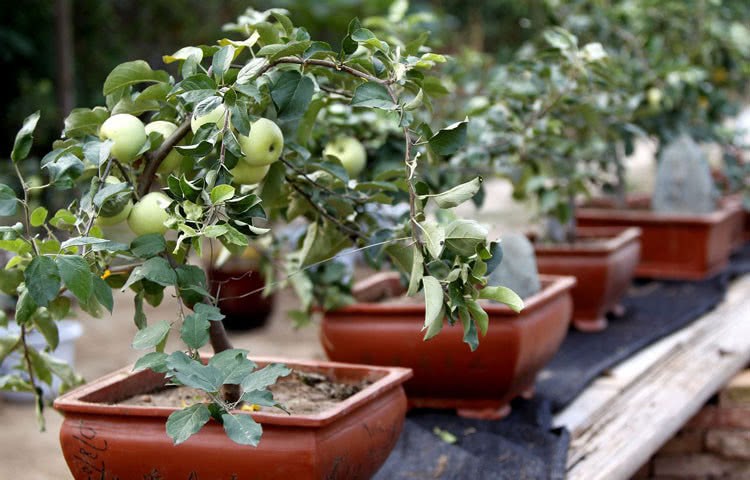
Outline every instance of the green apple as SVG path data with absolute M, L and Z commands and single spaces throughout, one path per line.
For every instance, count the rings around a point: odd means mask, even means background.
M 284 146 L 284 138 L 281 130 L 273 121 L 263 118 L 261 118 L 251 124 L 251 128 L 248 136 L 239 135 L 238 140 L 245 156 L 243 161 L 251 166 L 259 167 L 269 165 L 277 161 L 281 156 Z
M 168 137 L 172 135 L 178 126 L 170 122 L 160 120 L 149 123 L 145 127 L 146 134 L 150 135 L 155 132 L 161 135 L 161 140 L 157 141 L 156 145 L 152 145 L 152 147 L 158 148 Z M 161 174 L 168 174 L 176 170 L 181 165 L 183 156 L 175 149 L 173 147 L 163 160 L 158 169 L 157 172 Z
M 197 118 L 194 116 L 191 117 L 191 129 L 193 133 L 196 133 L 199 128 L 205 124 L 210 123 L 215 123 L 218 128 L 223 128 L 225 120 L 226 107 L 222 104 L 221 104 L 210 112 L 202 116 Z
M 328 144 L 327 144 L 323 152 L 324 156 L 330 155 L 339 159 L 350 176 L 355 178 L 365 168 L 367 156 L 365 148 L 356 138 L 346 136 L 337 138 Z
M 249 165 L 242 161 L 238 161 L 236 167 L 231 170 L 233 177 L 233 182 L 242 185 L 258 184 L 266 175 L 270 169 L 270 165 L 256 167 Z
M 172 200 L 165 194 L 161 192 L 151 192 L 142 197 L 133 207 L 128 218 L 128 224 L 130 228 L 135 234 L 139 236 L 151 233 L 158 233 L 163 234 L 168 230 L 164 223 L 169 217 L 167 209 Z
M 130 163 L 135 159 L 147 140 L 147 135 L 143 123 L 135 116 L 128 114 L 116 114 L 104 121 L 100 128 L 99 135 L 102 140 L 110 139 L 114 142 L 111 148 L 110 154 L 114 158 L 123 163 Z
M 99 226 L 103 227 L 116 225 L 124 221 L 128 218 L 133 207 L 133 203 L 128 192 L 127 196 L 124 192 L 106 201 L 105 201 L 96 219 L 95 223 Z M 105 180 L 105 184 L 118 184 L 123 182 L 115 176 L 108 176 Z

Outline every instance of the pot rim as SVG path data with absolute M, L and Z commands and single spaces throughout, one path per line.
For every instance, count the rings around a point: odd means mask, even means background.
M 538 309 L 560 294 L 573 288 L 577 282 L 575 276 L 551 275 L 539 274 L 542 287 L 541 291 L 524 300 L 524 308 L 519 314 L 502 304 L 482 303 L 483 308 L 491 316 L 501 316 L 510 319 L 522 319 L 525 313 Z M 346 306 L 333 311 L 323 313 L 333 318 L 339 314 L 359 314 L 384 316 L 419 315 L 424 315 L 425 307 L 423 303 L 415 304 L 391 304 L 375 302 L 362 302 Z
M 282 413 L 252 412 L 233 411 L 239 415 L 251 415 L 256 422 L 267 425 L 298 427 L 322 427 L 340 419 L 369 402 L 393 389 L 397 388 L 413 376 L 413 372 L 410 368 L 377 366 L 326 361 L 306 360 L 267 356 L 248 357 L 260 366 L 271 363 L 282 363 L 291 367 L 304 367 L 316 369 L 353 370 L 362 372 L 363 376 L 373 372 L 382 373 L 382 377 L 350 397 L 338 403 L 333 407 L 316 414 L 297 414 L 287 415 Z M 132 371 L 134 363 L 68 392 L 57 398 L 52 406 L 65 415 L 72 413 L 95 415 L 149 417 L 163 417 L 165 422 L 168 415 L 179 409 L 172 407 L 163 407 L 124 405 L 116 405 L 84 400 L 90 395 L 139 375 L 157 375 L 150 370 Z
M 597 242 L 580 243 L 540 244 L 534 244 L 534 249 L 537 255 L 541 254 L 558 255 L 562 254 L 579 255 L 596 255 L 609 254 L 622 248 L 627 244 L 638 241 L 642 235 L 642 228 L 635 226 L 601 226 L 591 227 L 586 226 L 582 227 L 577 227 L 576 233 L 579 238 L 590 238 L 601 239 Z
M 598 219 L 617 221 L 633 221 L 642 224 L 659 224 L 670 223 L 688 226 L 703 226 L 721 223 L 738 211 L 742 206 L 735 202 L 719 202 L 716 210 L 702 214 L 657 212 L 646 209 L 639 209 L 596 207 L 582 206 L 576 209 L 576 218 Z

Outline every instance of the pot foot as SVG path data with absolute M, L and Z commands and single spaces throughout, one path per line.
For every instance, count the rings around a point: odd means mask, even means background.
M 576 329 L 582 332 L 590 333 L 602 331 L 606 329 L 608 325 L 608 320 L 604 317 L 600 317 L 596 319 L 574 319 L 573 324 Z
M 610 312 L 614 317 L 619 318 L 624 316 L 626 312 L 626 309 L 624 305 L 618 303 L 611 308 Z
M 509 415 L 511 411 L 511 407 L 507 404 L 500 407 L 490 408 L 460 408 L 456 409 L 457 415 L 463 418 L 467 418 L 485 420 L 499 420 Z

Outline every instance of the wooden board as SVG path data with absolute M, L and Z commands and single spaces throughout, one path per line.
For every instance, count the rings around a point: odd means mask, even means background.
M 593 383 L 573 402 L 555 417 L 555 424 L 567 427 L 572 434 L 568 460 L 568 480 L 628 479 L 700 409 L 702 405 L 750 361 L 750 274 L 732 283 L 725 299 L 717 308 L 683 329 L 656 343 L 607 372 Z

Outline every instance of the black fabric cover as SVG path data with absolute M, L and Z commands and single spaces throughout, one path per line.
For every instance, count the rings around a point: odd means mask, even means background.
M 428 410 L 414 410 L 408 414 L 400 439 L 386 463 L 374 478 L 380 480 L 434 479 L 447 480 L 482 479 L 513 480 L 561 480 L 565 478 L 567 452 L 569 443 L 569 434 L 563 429 L 553 429 L 549 402 L 542 399 L 526 400 L 518 399 L 512 403 L 512 413 L 504 419 L 497 421 L 490 421 L 459 418 L 451 412 Z M 453 444 L 444 441 L 434 432 L 436 428 L 454 434 L 458 441 Z
M 595 333 L 582 333 L 571 329 L 558 353 L 537 378 L 537 394 L 549 399 L 555 412 L 561 410 L 604 371 L 656 341 L 684 327 L 715 307 L 723 298 L 731 278 L 750 272 L 750 245 L 746 245 L 742 250 L 732 257 L 729 267 L 719 275 L 703 281 L 635 281 L 623 303 L 627 311 L 622 318 L 611 318 L 607 330 Z
M 501 421 L 485 421 L 459 418 L 449 411 L 415 410 L 409 412 L 399 441 L 388 460 L 374 478 L 380 480 L 440 479 L 445 480 L 481 479 L 504 480 L 561 480 L 565 478 L 569 433 L 564 429 L 552 429 L 552 411 L 560 410 L 578 395 L 595 378 L 607 369 L 657 340 L 685 326 L 716 306 L 723 299 L 730 278 L 750 272 L 750 243 L 733 258 L 730 267 L 714 278 L 696 282 L 636 281 L 623 302 L 627 312 L 620 318 L 611 318 L 607 330 L 597 333 L 581 333 L 571 329 L 558 354 L 538 378 L 535 398 L 531 400 L 517 399 L 512 403 L 512 413 Z M 444 442 L 433 430 L 437 429 L 454 434 L 458 441 L 453 444 Z

